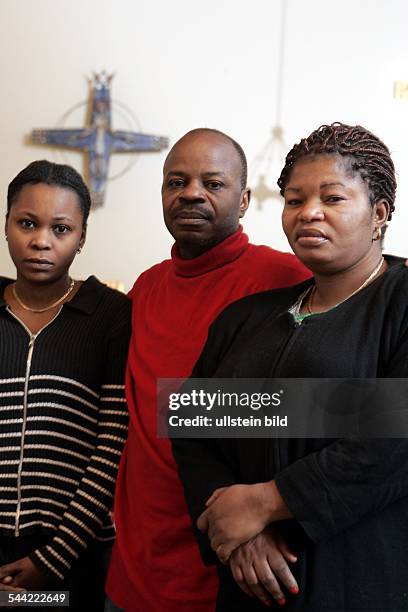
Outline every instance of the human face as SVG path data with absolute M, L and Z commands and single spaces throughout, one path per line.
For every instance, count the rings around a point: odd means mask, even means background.
M 385 224 L 388 208 L 383 200 L 371 207 L 367 186 L 358 173 L 352 173 L 345 159 L 336 154 L 302 158 L 294 165 L 284 192 L 285 203 L 282 218 L 283 228 L 293 250 L 300 260 L 315 273 L 333 273 L 353 268 L 366 261 L 368 265 L 375 264 L 380 255 L 381 249 L 380 241 L 373 241 L 377 228 Z
M 83 227 L 83 218 L 77 195 L 70 189 L 41 183 L 24 186 L 11 207 L 6 224 L 6 231 L 10 254 L 17 270 L 17 278 L 28 282 L 44 284 L 56 282 L 68 275 L 68 271 L 78 248 L 82 246 L 85 240 L 85 231 Z
M 203 131 L 188 134 L 177 143 L 170 152 L 164 165 L 163 174 L 162 196 L 164 220 L 167 228 L 177 242 L 182 257 L 191 258 L 201 254 L 230 235 L 238 228 L 239 218 L 244 216 L 249 203 L 249 190 L 241 188 L 241 163 L 237 152 L 229 140 L 221 135 Z

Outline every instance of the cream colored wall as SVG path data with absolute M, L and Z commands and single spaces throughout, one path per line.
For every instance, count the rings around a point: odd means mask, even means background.
M 33 127 L 53 127 L 66 110 L 87 97 L 86 76 L 103 68 L 116 73 L 113 83 L 113 98 L 124 103 L 134 111 L 144 131 L 169 136 L 172 143 L 186 131 L 199 126 L 216 127 L 229 133 L 244 145 L 250 162 L 264 145 L 274 120 L 276 105 L 276 83 L 280 4 L 277 0 L 208 0 L 202 3 L 185 0 L 0 0 L 0 71 L 1 93 L 0 190 L 4 208 L 7 183 L 30 160 L 47 157 L 55 161 L 67 160 L 82 170 L 82 156 L 73 153 L 65 156 L 46 148 L 27 145 L 25 139 Z M 407 0 L 286 0 L 288 13 L 282 120 L 288 146 L 322 123 L 338 120 L 362 124 L 383 138 L 391 148 L 399 174 L 398 207 L 387 238 L 387 251 L 407 255 L 408 183 L 408 103 L 393 100 L 393 79 L 408 79 L 408 40 L 406 34 L 408 7 Z M 163 226 L 160 201 L 161 168 L 165 154 L 140 155 L 137 162 L 125 176 L 109 184 L 105 206 L 91 215 L 87 245 L 75 264 L 74 274 L 81 278 L 93 272 L 103 279 L 122 279 L 128 289 L 139 272 L 168 255 L 171 239 Z M 287 249 L 280 227 L 280 203 L 270 199 L 261 212 L 253 206 L 244 224 L 254 242 L 263 242 L 282 249 Z M 13 272 L 4 240 L 0 241 L 0 273 L 12 276 Z M 71 115 L 69 126 L 82 126 L 84 111 L 80 109 Z M 116 171 L 123 166 L 123 160 L 113 159 L 112 169 Z M 114 116 L 114 127 L 120 127 L 121 118 Z

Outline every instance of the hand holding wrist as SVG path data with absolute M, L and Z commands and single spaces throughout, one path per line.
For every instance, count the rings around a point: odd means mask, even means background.
M 197 525 L 200 530 L 208 533 L 212 548 L 216 551 L 221 561 L 226 562 L 234 549 L 259 533 L 271 522 L 290 518 L 291 514 L 279 492 L 274 481 L 248 485 L 233 485 L 222 490 L 215 491 L 207 503 L 207 508 L 198 519 Z

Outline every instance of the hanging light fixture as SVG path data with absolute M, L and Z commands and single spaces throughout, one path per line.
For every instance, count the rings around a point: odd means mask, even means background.
M 275 121 L 268 139 L 263 147 L 255 157 L 251 166 L 250 181 L 253 186 L 251 190 L 252 197 L 257 201 L 257 210 L 262 210 L 264 202 L 270 199 L 280 199 L 280 193 L 276 186 L 276 179 L 279 169 L 283 162 L 287 149 L 286 143 L 284 137 L 284 132 L 281 121 L 283 83 L 283 76 L 285 45 L 286 23 L 286 16 L 288 0 L 281 0 L 281 9 L 280 34 L 277 73 L 278 77 L 277 81 Z

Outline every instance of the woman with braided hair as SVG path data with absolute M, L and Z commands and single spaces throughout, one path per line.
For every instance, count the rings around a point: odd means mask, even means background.
M 277 604 L 306 612 L 396 611 L 408 610 L 408 442 L 404 439 L 348 437 L 335 439 L 288 439 L 172 440 L 192 519 L 204 535 L 197 535 L 205 563 L 219 562 L 220 587 L 217 611 L 250 611 Z M 382 255 L 382 237 L 394 209 L 396 186 L 394 166 L 387 147 L 365 128 L 337 123 L 322 126 L 290 150 L 278 182 L 284 200 L 283 227 L 294 253 L 313 273 L 312 279 L 290 288 L 260 293 L 240 300 L 227 308 L 211 326 L 207 343 L 191 377 L 195 378 L 404 378 L 408 376 L 408 270 L 399 259 Z M 278 549 L 284 557 L 280 568 L 273 572 L 269 556 Z

